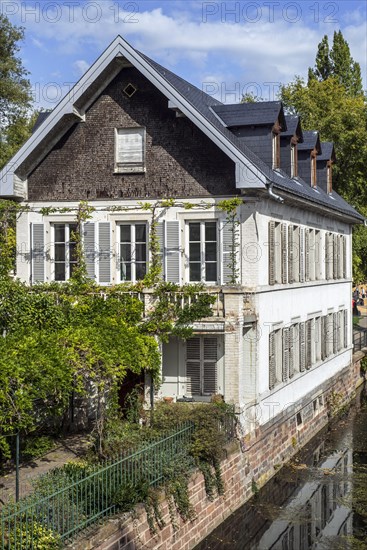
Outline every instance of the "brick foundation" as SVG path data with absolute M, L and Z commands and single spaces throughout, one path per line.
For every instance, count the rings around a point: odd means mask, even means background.
M 252 434 L 242 438 L 240 442 L 234 442 L 227 450 L 227 457 L 222 464 L 222 473 L 225 486 L 225 494 L 211 502 L 206 497 L 203 477 L 200 472 L 193 475 L 189 485 L 190 496 L 197 515 L 195 521 L 184 523 L 177 517 L 179 528 L 175 533 L 171 524 L 167 501 L 162 500 L 161 509 L 166 526 L 155 536 L 150 532 L 144 508 L 139 507 L 134 517 L 128 514 L 108 520 L 103 526 L 94 528 L 86 537 L 75 542 L 69 548 L 76 550 L 134 550 L 143 549 L 170 550 L 189 550 L 193 548 L 232 513 L 251 497 L 255 488 L 260 488 L 275 474 L 279 467 L 286 462 L 322 428 L 327 424 L 329 417 L 346 404 L 353 397 L 356 387 L 361 383 L 360 372 L 360 360 L 364 354 L 356 354 L 352 365 L 322 387 L 317 389 L 321 394 L 323 404 L 315 409 L 313 396 L 309 395 L 279 415 L 266 425 L 259 428 Z M 297 413 L 301 413 L 302 423 L 297 422 Z M 317 399 L 321 396 L 318 392 Z

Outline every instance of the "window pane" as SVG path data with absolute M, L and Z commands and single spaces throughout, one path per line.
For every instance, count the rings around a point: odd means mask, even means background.
M 208 261 L 216 261 L 217 257 L 217 247 L 215 242 L 211 243 L 206 243 L 205 246 L 205 260 Z
M 69 224 L 69 241 L 75 241 L 75 234 L 77 230 L 77 224 Z
M 206 222 L 205 225 L 205 241 L 216 241 L 216 222 Z
M 140 280 L 143 279 L 146 273 L 146 264 L 145 262 L 143 263 L 136 263 L 136 280 Z
M 189 257 L 190 261 L 199 261 L 201 260 L 200 247 L 200 243 L 190 243 L 189 250 Z
M 63 224 L 55 224 L 54 228 L 55 236 L 55 242 L 65 242 L 65 225 Z
M 121 228 L 121 242 L 130 242 L 131 240 L 131 230 L 130 232 L 131 226 L 127 225 L 122 225 Z
M 121 260 L 127 262 L 131 261 L 131 245 L 129 244 L 121 244 L 120 247 L 120 252 Z
M 208 281 L 216 282 L 217 280 L 217 267 L 216 263 L 206 263 L 205 266 L 205 280 Z
M 135 248 L 135 259 L 137 262 L 140 261 L 146 261 L 146 245 L 144 244 L 137 244 Z
M 76 262 L 77 258 L 76 247 L 76 243 L 70 243 L 69 246 L 69 258 L 71 262 Z
M 201 281 L 201 264 L 199 263 L 190 263 L 190 281 L 195 281 L 193 282 L 200 281 Z
M 55 261 L 65 261 L 65 244 L 55 244 Z
M 123 281 L 127 280 L 127 281 L 131 280 L 131 264 L 126 264 L 122 262 L 121 265 L 121 280 Z
M 189 226 L 189 240 L 192 241 L 200 241 L 200 223 L 190 223 Z
M 146 225 L 144 224 L 138 224 L 136 225 L 135 226 L 135 241 L 138 242 L 146 242 Z
M 55 263 L 55 280 L 58 281 L 64 281 L 65 279 L 65 263 Z

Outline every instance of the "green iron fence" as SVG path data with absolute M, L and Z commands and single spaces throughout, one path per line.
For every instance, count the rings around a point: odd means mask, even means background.
M 161 482 L 168 468 L 188 456 L 188 450 L 195 427 L 191 422 L 181 425 L 179 430 L 118 459 L 106 461 L 104 465 L 90 466 L 79 471 L 76 465 L 54 470 L 44 476 L 42 485 L 31 495 L 14 504 L 5 506 L 0 513 L 1 550 L 31 550 L 42 547 L 51 550 L 58 548 L 61 542 L 69 539 L 88 526 L 100 519 L 118 511 L 122 490 L 127 494 L 129 489 L 143 484 L 155 487 Z M 42 541 L 45 546 L 38 546 L 38 541 Z

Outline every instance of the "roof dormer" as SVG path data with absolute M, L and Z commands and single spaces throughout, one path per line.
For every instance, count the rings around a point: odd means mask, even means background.
M 329 194 L 332 193 L 332 166 L 336 159 L 335 155 L 334 144 L 331 142 L 321 142 L 322 153 L 317 157 L 317 173 L 318 183 L 319 187 Z
M 287 129 L 287 126 L 282 103 L 278 101 L 270 102 L 246 103 L 227 105 L 216 105 L 211 108 L 218 118 L 219 117 L 225 126 L 234 134 L 246 143 L 246 145 L 270 167 L 276 169 L 281 167 L 280 152 L 280 139 L 281 133 Z
M 299 116 L 291 116 L 287 115 L 285 117 L 287 129 L 281 133 L 280 140 L 280 145 L 282 150 L 281 159 L 281 167 L 287 175 L 293 178 L 298 176 L 298 144 L 303 142 L 303 135 Z
M 298 144 L 298 174 L 305 181 L 310 183 L 311 187 L 316 188 L 317 186 L 317 156 L 321 154 L 321 145 L 318 131 L 303 131 L 303 143 Z

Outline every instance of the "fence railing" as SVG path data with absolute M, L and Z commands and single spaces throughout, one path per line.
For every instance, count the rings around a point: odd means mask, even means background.
M 5 505 L 0 512 L 0 550 L 30 550 L 38 547 L 39 538 L 47 541 L 47 545 L 42 547 L 53 550 L 59 547 L 58 542 L 70 540 L 78 533 L 95 522 L 124 508 L 127 499 L 140 488 L 159 485 L 176 464 L 182 464 L 190 454 L 189 449 L 195 429 L 194 423 L 188 422 L 181 425 L 176 431 L 146 445 L 126 455 L 113 460 L 108 460 L 103 464 L 82 466 L 71 463 L 61 468 L 56 468 L 38 479 L 43 482 L 37 484 L 35 493 L 22 499 L 17 503 Z M 225 415 L 219 426 L 227 442 L 234 437 L 234 415 Z
M 367 329 L 362 328 L 358 328 L 353 330 L 353 340 L 354 352 L 357 351 L 361 351 L 362 349 L 367 347 Z

